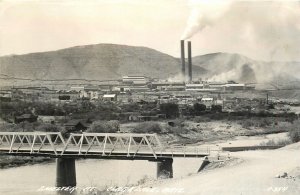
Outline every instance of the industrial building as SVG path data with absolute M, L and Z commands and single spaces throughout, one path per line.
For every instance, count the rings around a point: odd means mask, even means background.
M 131 83 L 135 84 L 144 85 L 148 82 L 148 79 L 144 76 L 123 76 L 122 78 L 122 82 L 125 83 Z

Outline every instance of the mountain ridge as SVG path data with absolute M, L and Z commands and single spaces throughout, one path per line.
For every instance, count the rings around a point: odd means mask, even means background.
M 181 63 L 180 59 L 148 47 L 123 45 L 104 43 L 106 44 L 100 44 L 77 46 L 53 51 L 32 53 L 19 55 L 0 56 L 0 74 L 7 78 L 11 77 L 27 79 L 54 80 L 70 79 L 101 80 L 115 80 L 120 79 L 124 75 L 142 75 L 162 79 L 176 78 L 180 75 L 181 67 Z M 193 78 L 207 78 L 211 80 L 221 81 L 234 80 L 238 82 L 271 82 L 277 76 L 283 75 L 281 79 L 287 77 L 294 78 L 298 81 L 297 75 L 300 71 L 300 62 L 270 62 L 258 61 L 239 54 L 233 53 L 216 52 L 193 57 Z M 279 70 L 284 67 L 290 67 L 291 71 L 285 70 Z

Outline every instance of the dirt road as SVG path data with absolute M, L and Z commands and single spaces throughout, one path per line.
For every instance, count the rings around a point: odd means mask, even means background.
M 242 163 L 236 165 L 210 170 L 181 179 L 171 179 L 157 184 L 147 185 L 147 187 L 157 188 L 162 192 L 158 193 L 143 193 L 141 192 L 129 194 L 163 194 L 162 191 L 167 188 L 183 188 L 184 192 L 178 194 L 211 195 L 209 194 L 218 195 L 228 195 L 271 195 L 275 194 L 294 195 L 300 194 L 300 144 L 300 143 L 280 149 L 260 151 L 249 151 L 232 153 L 231 156 L 243 159 Z M 285 172 L 289 174 L 287 175 L 298 176 L 298 178 L 276 178 L 277 175 L 281 175 Z M 163 193 L 166 194 L 176 194 L 174 193 Z

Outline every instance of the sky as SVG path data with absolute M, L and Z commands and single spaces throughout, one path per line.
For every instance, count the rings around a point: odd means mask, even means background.
M 217 52 L 239 53 L 254 59 L 269 61 L 300 61 L 300 1 L 245 1 L 223 0 L 105 0 L 43 0 L 35 1 L 24 0 L 20 1 L 14 0 L 0 0 L 0 56 L 15 54 L 22 54 L 56 50 L 81 45 L 108 43 L 149 47 L 176 57 L 180 56 L 179 45 L 181 38 L 187 38 L 192 41 L 193 49 L 193 56 Z

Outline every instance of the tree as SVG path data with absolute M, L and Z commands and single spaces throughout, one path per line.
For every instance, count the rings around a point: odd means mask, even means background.
M 275 109 L 275 105 L 271 103 L 272 104 L 268 104 L 267 106 L 267 109 Z
M 222 106 L 220 105 L 212 105 L 211 107 L 211 111 L 214 112 L 222 112 Z
M 206 110 L 206 105 L 197 103 L 196 102 L 193 106 L 194 111 L 197 113 L 202 112 Z
M 160 104 L 160 110 L 162 114 L 166 114 L 166 117 L 169 118 L 177 117 L 179 114 L 179 108 L 177 104 L 173 103 L 163 103 L 165 104 Z

